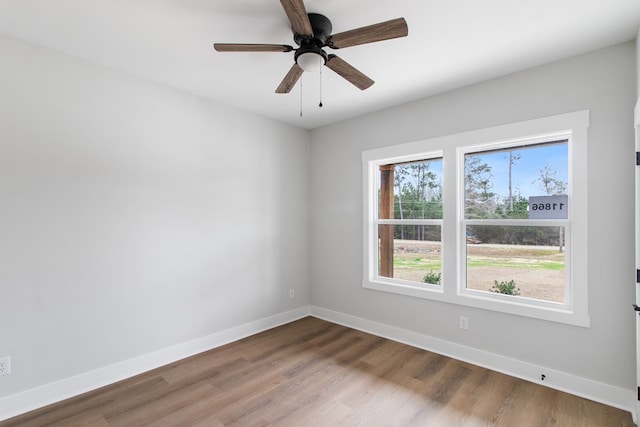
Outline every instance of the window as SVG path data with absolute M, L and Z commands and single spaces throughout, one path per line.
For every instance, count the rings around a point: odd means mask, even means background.
M 441 285 L 441 239 L 442 217 L 442 158 L 428 157 L 417 161 L 411 161 L 378 165 L 378 205 L 377 225 L 378 231 L 378 245 L 377 270 L 380 277 L 384 277 L 399 283 L 437 286 Z
M 548 141 L 548 137 L 543 137 L 541 141 L 514 145 L 498 144 L 480 149 L 461 149 L 459 157 L 464 176 L 460 179 L 463 213 L 461 223 L 465 238 L 461 245 L 465 254 L 465 290 L 475 292 L 490 292 L 527 298 L 531 304 L 565 307 L 570 298 L 569 275 L 570 269 L 566 268 L 567 253 L 571 248 L 566 247 L 565 240 L 571 242 L 568 215 L 568 140 Z
M 379 290 L 588 327 L 587 299 L 586 142 L 588 122 L 588 111 L 568 114 L 367 151 L 363 152 L 364 190 L 364 288 Z

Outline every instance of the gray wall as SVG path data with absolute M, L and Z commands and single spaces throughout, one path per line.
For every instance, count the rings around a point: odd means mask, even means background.
M 634 317 L 631 307 L 634 299 L 634 162 L 633 110 L 635 99 L 635 45 L 631 42 L 464 88 L 312 131 L 311 152 L 311 300 L 314 305 L 553 369 L 630 390 L 635 388 Z M 591 110 L 588 154 L 589 188 L 589 264 L 578 267 L 588 269 L 591 328 L 584 328 L 375 291 L 362 289 L 362 176 L 361 154 L 363 150 L 553 115 L 584 109 Z M 469 316 L 470 331 L 461 331 L 458 327 L 459 315 Z
M 11 355 L 12 373 L 0 380 L 0 397 L 106 366 L 308 304 L 308 132 L 215 104 L 153 83 L 5 37 L 0 37 L 0 257 L 0 356 Z M 296 299 L 289 299 L 289 288 L 296 289 Z

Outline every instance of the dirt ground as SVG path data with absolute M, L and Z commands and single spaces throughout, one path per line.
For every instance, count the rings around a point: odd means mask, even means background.
M 495 280 L 502 281 L 515 280 L 520 291 L 520 296 L 547 301 L 563 303 L 565 296 L 565 269 L 558 270 L 536 267 L 536 263 L 543 261 L 549 261 L 564 262 L 564 254 L 560 254 L 557 247 L 483 244 L 474 244 L 467 247 L 467 256 L 470 262 L 474 261 L 484 265 L 467 267 L 467 286 L 472 289 L 490 291 Z M 396 278 L 418 282 L 422 282 L 423 277 L 433 269 L 414 266 L 407 267 L 402 265 L 404 261 L 415 261 L 419 259 L 436 261 L 440 260 L 440 254 L 441 246 L 439 242 L 432 242 L 396 240 L 394 250 L 394 256 L 398 265 L 394 269 L 394 274 Z M 533 267 L 525 267 L 530 263 Z M 494 266 L 489 264 L 499 264 Z

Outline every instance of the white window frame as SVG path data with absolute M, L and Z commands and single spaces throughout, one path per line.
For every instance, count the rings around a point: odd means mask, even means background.
M 370 161 L 369 166 L 372 170 L 369 176 L 371 180 L 371 185 L 375 194 L 371 201 L 371 227 L 369 231 L 371 244 L 378 250 L 378 235 L 379 225 L 435 225 L 440 226 L 442 231 L 443 219 L 381 219 L 378 210 L 379 206 L 376 194 L 379 188 L 379 171 L 380 166 L 399 163 L 406 163 L 414 161 L 442 160 L 442 151 L 426 151 L 420 153 L 407 156 L 403 156 L 399 159 L 391 158 Z M 404 294 L 418 296 L 423 292 L 427 292 L 435 294 L 441 294 L 443 289 L 442 285 L 437 285 L 425 283 L 421 283 L 395 278 L 391 278 L 378 275 L 379 269 L 379 256 L 374 256 L 371 260 L 370 276 L 371 282 L 371 287 L 375 289 L 388 290 L 388 284 L 404 290 Z M 441 281 L 444 282 L 444 273 Z M 414 291 L 418 293 L 414 295 Z
M 578 326 L 589 327 L 587 261 L 588 257 L 587 178 L 587 132 L 589 124 L 589 110 L 569 113 L 419 141 L 363 151 L 363 288 L 427 299 Z M 466 289 L 466 239 L 465 224 L 472 220 L 464 220 L 464 154 L 472 152 L 560 139 L 566 139 L 568 144 L 569 211 L 567 220 L 521 220 L 523 225 L 562 225 L 566 227 L 567 251 L 565 269 L 568 279 L 565 305 Z M 443 220 L 425 220 L 425 224 L 440 221 L 442 234 L 442 285 L 428 285 L 378 276 L 378 225 L 382 223 L 378 218 L 377 196 L 379 169 L 380 165 L 430 159 L 442 157 L 443 167 L 442 187 L 443 195 Z M 510 225 L 516 224 L 515 220 L 508 220 Z M 390 220 L 393 224 L 400 223 L 396 220 Z

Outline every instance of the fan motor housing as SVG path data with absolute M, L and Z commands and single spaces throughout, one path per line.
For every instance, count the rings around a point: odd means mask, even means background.
M 324 46 L 331 35 L 332 31 L 332 24 L 330 20 L 323 15 L 314 13 L 307 13 L 313 32 L 313 40 L 316 40 L 320 47 Z M 294 34 L 294 40 L 301 48 L 309 38 L 304 36 L 305 35 Z

